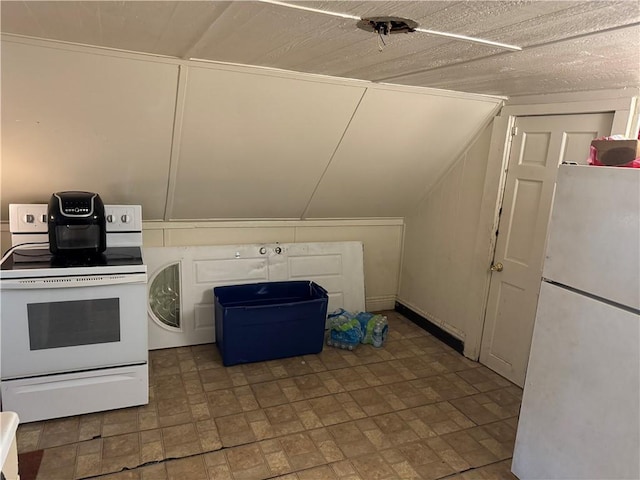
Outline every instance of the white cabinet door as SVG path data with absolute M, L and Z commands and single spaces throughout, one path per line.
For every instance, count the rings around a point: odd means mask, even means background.
M 218 286 L 244 284 L 270 281 L 313 280 L 327 290 L 329 295 L 328 312 L 341 308 L 362 312 L 365 308 L 363 256 L 362 242 L 327 242 L 319 243 L 176 247 L 150 247 L 143 250 L 144 258 L 149 274 L 149 300 L 148 304 L 149 348 L 155 349 L 215 342 L 213 288 Z

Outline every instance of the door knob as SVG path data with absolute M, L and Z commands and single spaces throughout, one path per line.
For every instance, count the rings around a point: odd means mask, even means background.
M 491 271 L 500 272 L 503 270 L 503 264 L 499 262 L 490 267 L 490 269 Z

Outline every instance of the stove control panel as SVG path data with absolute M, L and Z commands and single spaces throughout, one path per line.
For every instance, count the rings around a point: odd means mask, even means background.
M 30 233 L 35 234 L 48 232 L 48 224 L 47 222 L 48 204 L 9 204 L 9 221 L 11 233 Z M 140 205 L 105 205 L 106 227 L 107 233 L 112 232 L 142 232 L 142 213 Z
M 142 231 L 142 214 L 140 205 L 105 205 L 106 227 L 107 232 L 114 232 L 133 231 L 135 232 Z

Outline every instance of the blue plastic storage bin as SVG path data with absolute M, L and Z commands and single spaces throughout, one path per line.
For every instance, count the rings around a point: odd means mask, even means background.
M 224 366 L 308 354 L 319 353 L 323 348 L 328 296 L 325 289 L 311 281 L 289 281 L 285 282 L 271 282 L 217 287 L 213 289 L 215 300 L 215 325 L 216 341 Z

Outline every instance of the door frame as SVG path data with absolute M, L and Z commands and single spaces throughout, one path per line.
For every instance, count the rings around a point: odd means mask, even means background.
M 474 360 L 479 359 L 491 278 L 490 266 L 495 254 L 497 230 L 506 181 L 507 167 L 511 150 L 512 131 L 518 116 L 539 116 L 571 114 L 606 113 L 614 112 L 612 135 L 618 134 L 626 137 L 637 138 L 640 122 L 640 87 L 627 89 L 520 97 L 511 100 L 494 120 L 483 192 L 479 224 L 477 232 L 473 256 L 477 271 L 486 271 L 482 294 L 483 303 L 477 314 L 477 320 L 468 326 L 464 347 L 464 355 Z

